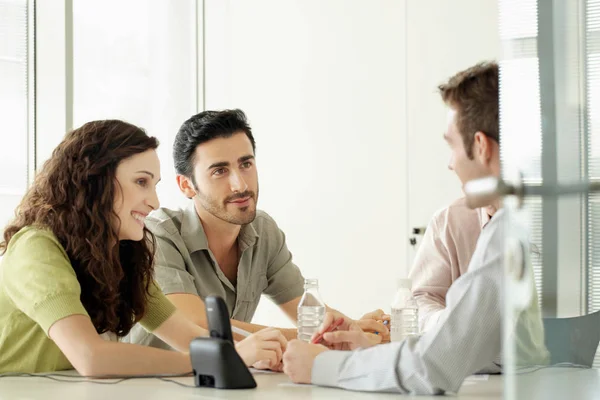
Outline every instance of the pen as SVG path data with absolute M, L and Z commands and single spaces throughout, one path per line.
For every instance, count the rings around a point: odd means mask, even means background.
M 384 322 L 383 320 L 383 325 L 386 326 L 389 324 L 389 320 L 385 320 Z M 379 335 L 379 332 L 377 331 L 373 332 L 377 335 Z
M 344 318 L 339 318 L 332 324 L 323 332 L 318 335 L 312 342 L 312 344 L 319 344 L 322 340 L 325 333 L 330 332 L 337 328 L 338 327 L 344 322 Z
M 252 333 L 245 330 L 232 325 L 231 328 L 233 333 L 236 333 L 242 336 L 247 337 L 251 335 Z

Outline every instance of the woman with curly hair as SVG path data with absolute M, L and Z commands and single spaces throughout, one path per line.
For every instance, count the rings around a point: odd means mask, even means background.
M 136 126 L 117 120 L 92 121 L 67 134 L 42 169 L 17 209 L 15 218 L 5 229 L 0 251 L 3 256 L 0 266 L 0 372 L 47 372 L 74 368 L 84 376 L 184 373 L 192 371 L 188 350 L 190 341 L 197 336 L 206 336 L 207 332 L 178 313 L 152 280 L 155 238 L 144 226 L 144 218 L 159 205 L 155 187 L 160 179 L 160 166 L 156 151 L 159 142 Z M 277 330 L 265 329 L 236 344 L 238 352 L 247 365 L 277 366 L 287 342 Z M 119 342 L 115 339 L 126 335 L 137 322 L 179 351 L 170 351 Z

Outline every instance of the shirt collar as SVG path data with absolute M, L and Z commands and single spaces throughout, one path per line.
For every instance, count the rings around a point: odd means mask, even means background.
M 200 250 L 208 250 L 208 241 L 199 217 L 195 209 L 194 203 L 192 200 L 184 210 L 181 225 L 181 235 L 186 246 L 190 254 Z
M 478 209 L 479 215 L 480 225 L 482 229 L 490 222 L 491 218 L 491 217 L 487 212 L 487 207 L 482 207 Z
M 255 245 L 259 237 L 258 233 L 252 223 L 250 223 L 242 226 L 238 240 L 240 251 L 242 252 L 248 248 Z
M 195 208 L 193 200 L 184 210 L 181 226 L 181 234 L 184 242 L 190 254 L 197 251 L 209 249 L 208 242 L 204 229 Z M 238 239 L 240 250 L 243 251 L 255 245 L 259 237 L 259 235 L 252 223 L 250 223 L 242 226 Z

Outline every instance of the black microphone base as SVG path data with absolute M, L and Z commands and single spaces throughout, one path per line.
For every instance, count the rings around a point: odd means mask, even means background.
M 193 340 L 190 344 L 190 354 L 194 377 L 195 386 L 216 388 L 223 389 L 241 389 L 256 388 L 257 384 L 252 375 L 235 349 L 234 345 L 229 341 L 224 339 L 216 338 L 199 337 Z

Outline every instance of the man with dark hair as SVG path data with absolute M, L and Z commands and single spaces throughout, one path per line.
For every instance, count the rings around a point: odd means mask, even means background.
M 517 234 L 521 246 L 526 249 L 528 245 L 527 237 L 498 203 L 490 205 L 496 212 L 481 233 L 467 272 L 450 287 L 447 296 L 447 306 L 434 326 L 421 336 L 411 336 L 400 342 L 374 346 L 352 321 L 343 323 L 337 331 L 323 334 L 325 343 L 334 348 L 348 350 L 365 349 L 361 351 L 330 351 L 327 347 L 295 341 L 289 342 L 284 357 L 284 370 L 294 382 L 337 387 L 354 390 L 394 392 L 421 394 L 438 394 L 457 391 L 466 377 L 477 372 L 501 373 L 502 334 L 504 298 L 503 292 L 505 237 L 511 227 L 511 237 Z M 449 110 L 448 128 L 444 136 L 451 149 L 450 169 L 454 170 L 463 184 L 471 180 L 491 176 L 500 176 L 500 153 L 498 137 L 498 65 L 494 63 L 481 63 L 457 74 L 440 87 L 440 93 Z M 544 345 L 543 327 L 529 259 L 525 257 L 525 277 L 531 284 L 531 296 L 523 301 L 521 308 L 506 316 L 506 323 L 514 328 L 511 339 L 515 344 L 518 365 L 547 364 L 548 353 Z M 320 331 L 324 332 L 333 322 L 335 316 L 328 314 Z
M 299 269 L 292 261 L 292 256 L 286 245 L 285 235 L 269 215 L 257 209 L 259 190 L 257 170 L 255 160 L 255 140 L 245 115 L 241 110 L 203 111 L 185 121 L 176 136 L 173 151 L 178 185 L 182 193 L 192 201 L 187 209 L 171 210 L 162 207 L 146 219 L 147 226 L 157 237 L 157 249 L 155 279 L 171 302 L 190 319 L 206 329 L 207 323 L 203 300 L 207 295 L 216 294 L 225 299 L 230 315 L 234 334 L 238 340 L 247 332 L 256 332 L 266 327 L 250 323 L 262 294 L 266 294 L 293 320 L 297 320 L 297 307 L 304 290 L 304 279 Z M 388 334 L 387 328 L 377 320 L 384 312 L 378 311 L 357 322 L 362 328 Z M 163 347 L 164 343 L 137 327 L 131 338 L 133 342 Z M 296 329 L 280 329 L 287 339 L 297 338 Z M 372 338 L 380 340 L 382 335 L 372 335 Z

